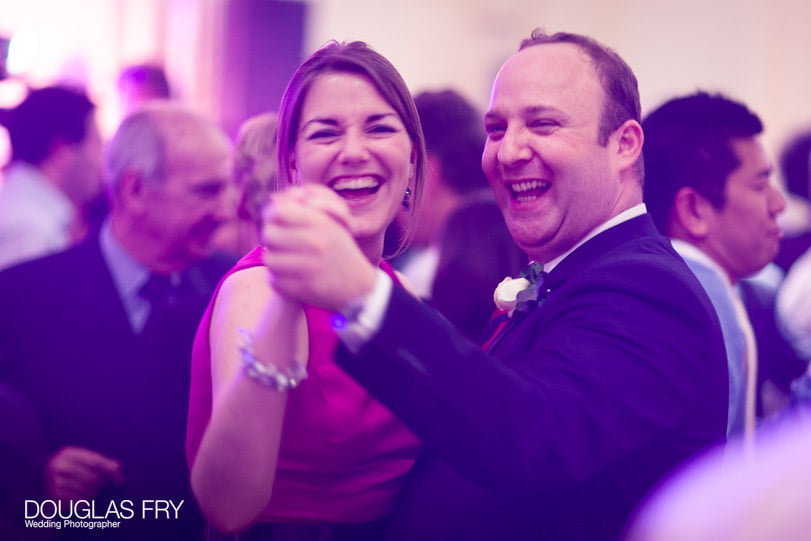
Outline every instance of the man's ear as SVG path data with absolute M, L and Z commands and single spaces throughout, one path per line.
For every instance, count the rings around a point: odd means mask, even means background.
M 625 168 L 637 163 L 641 155 L 644 140 L 644 136 L 642 128 L 636 120 L 630 119 L 626 121 L 615 131 L 614 136 L 616 143 L 616 154 L 620 161 L 621 168 Z
M 149 189 L 142 174 L 134 169 L 127 169 L 121 176 L 113 194 L 114 198 L 121 202 L 122 205 L 138 212 L 147 207 L 147 193 Z
M 709 219 L 713 210 L 712 204 L 692 187 L 683 187 L 676 194 L 672 208 L 671 221 L 680 229 L 694 239 L 702 239 L 706 237 L 708 233 L 710 225 Z

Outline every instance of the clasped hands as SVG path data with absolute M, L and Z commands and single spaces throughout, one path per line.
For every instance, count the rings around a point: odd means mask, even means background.
M 319 185 L 293 186 L 272 195 L 269 204 L 264 208 L 260 236 L 264 249 L 264 262 L 269 272 L 271 285 L 276 292 L 290 300 L 336 312 L 343 310 L 373 290 L 376 268 L 359 246 L 352 231 L 352 215 L 345 201 L 329 188 Z

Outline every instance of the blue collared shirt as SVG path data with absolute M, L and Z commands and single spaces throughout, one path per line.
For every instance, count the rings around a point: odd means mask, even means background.
M 103 223 L 100 233 L 100 245 L 102 255 L 112 275 L 113 281 L 121 299 L 132 328 L 136 334 L 140 333 L 145 325 L 151 310 L 150 302 L 142 297 L 139 292 L 151 275 L 151 270 L 131 256 L 115 237 L 108 219 Z M 171 279 L 176 281 L 180 279 L 179 275 L 173 275 Z

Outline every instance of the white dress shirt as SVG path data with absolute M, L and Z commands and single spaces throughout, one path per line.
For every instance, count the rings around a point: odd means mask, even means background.
M 5 171 L 3 181 L 0 185 L 0 269 L 25 261 L 63 250 L 69 246 L 72 240 L 70 229 L 76 217 L 75 209 L 64 193 L 57 188 L 35 167 L 26 163 L 15 162 Z

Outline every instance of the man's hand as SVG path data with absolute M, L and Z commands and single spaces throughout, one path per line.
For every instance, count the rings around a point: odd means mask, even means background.
M 358 246 L 351 232 L 351 214 L 345 202 L 331 190 L 322 186 L 314 186 L 294 187 L 273 195 L 270 204 L 265 211 L 261 237 L 266 250 L 264 259 L 271 276 L 271 285 L 279 293 L 299 302 L 333 311 L 343 310 L 373 289 L 376 269 Z
M 88 449 L 73 447 L 63 447 L 50 457 L 46 465 L 45 472 L 46 493 L 49 498 L 59 500 L 91 499 L 96 496 L 102 487 L 111 484 L 120 484 L 123 480 L 122 470 L 120 462 Z

